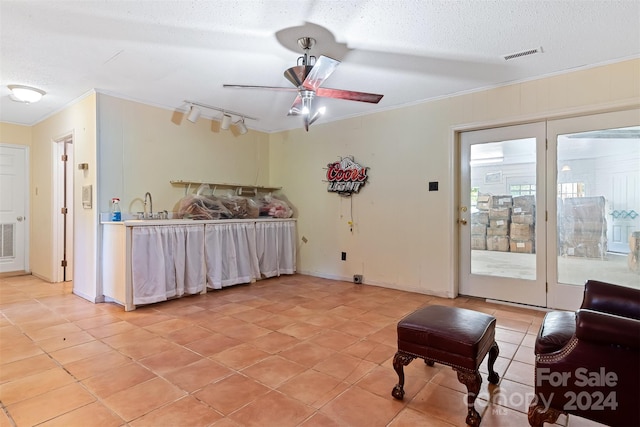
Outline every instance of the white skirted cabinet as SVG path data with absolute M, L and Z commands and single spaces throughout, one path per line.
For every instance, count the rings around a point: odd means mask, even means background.
M 119 223 L 103 222 L 103 246 L 102 283 L 105 299 L 123 304 L 127 311 L 134 310 L 136 305 L 153 303 L 188 294 L 204 293 L 209 289 L 219 289 L 237 284 L 250 283 L 260 279 L 286 274 L 294 274 L 296 270 L 296 235 L 294 219 L 255 219 L 249 220 L 189 221 L 167 220 L 142 221 L 136 220 Z

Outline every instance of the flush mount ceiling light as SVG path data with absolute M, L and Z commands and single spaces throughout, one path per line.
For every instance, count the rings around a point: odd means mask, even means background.
M 258 120 L 258 119 L 244 114 L 216 107 L 193 101 L 185 100 L 184 102 L 189 105 L 189 111 L 186 119 L 194 123 L 195 123 L 199 117 L 201 112 L 201 108 L 218 111 L 223 113 L 221 120 L 220 129 L 225 130 L 229 130 L 232 124 L 236 128 L 239 134 L 246 134 L 248 130 L 245 124 L 245 119 Z M 233 116 L 237 116 L 238 120 L 234 123 L 233 120 Z
M 39 101 L 46 93 L 45 91 L 35 88 L 27 86 L 21 85 L 10 85 L 7 87 L 11 90 L 13 99 L 19 102 L 28 103 L 34 103 Z

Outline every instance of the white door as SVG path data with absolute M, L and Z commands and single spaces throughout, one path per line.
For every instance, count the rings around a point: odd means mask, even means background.
M 11 272 L 20 272 L 28 270 L 27 217 L 27 205 L 28 199 L 27 194 L 28 148 L 24 146 L 0 144 L 0 273 Z
M 595 115 L 552 121 L 548 121 L 548 151 L 547 202 L 549 210 L 547 260 L 549 289 L 549 303 L 551 307 L 573 310 L 579 307 L 582 300 L 583 286 L 586 280 L 593 279 L 625 286 L 640 288 L 640 262 L 629 246 L 631 233 L 640 233 L 640 109 Z
M 461 152 L 461 181 L 458 212 L 460 260 L 459 267 L 459 294 L 537 306 L 546 306 L 546 278 L 544 249 L 546 245 L 545 200 L 544 174 L 545 166 L 545 123 L 530 124 L 462 133 L 460 142 Z

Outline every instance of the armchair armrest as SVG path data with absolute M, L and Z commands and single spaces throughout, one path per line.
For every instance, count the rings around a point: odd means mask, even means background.
M 585 285 L 583 302 L 580 308 L 606 313 L 633 319 L 640 319 L 640 290 L 593 280 L 588 280 Z
M 576 337 L 580 340 L 601 344 L 614 345 L 635 349 L 640 349 L 640 320 L 633 319 L 585 309 L 580 309 L 576 314 Z

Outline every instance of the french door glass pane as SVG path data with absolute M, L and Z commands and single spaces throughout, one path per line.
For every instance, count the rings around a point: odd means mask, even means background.
M 475 144 L 470 146 L 471 210 L 471 274 L 495 276 L 534 280 L 536 276 L 535 240 L 536 138 L 521 139 Z
M 561 135 L 557 138 L 557 189 L 558 283 L 582 286 L 587 279 L 606 281 L 622 285 L 640 287 L 640 182 L 640 126 Z

